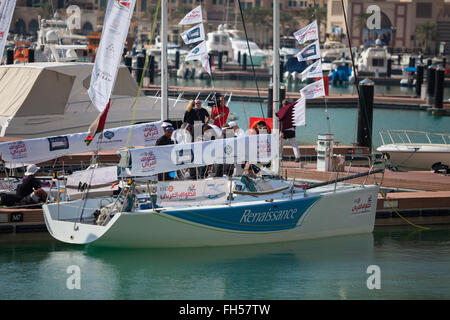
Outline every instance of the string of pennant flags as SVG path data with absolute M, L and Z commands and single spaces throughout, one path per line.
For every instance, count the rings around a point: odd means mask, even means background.
M 179 23 L 179 25 L 185 25 L 198 24 L 184 32 L 180 35 L 186 45 L 199 42 L 201 43 L 192 49 L 185 57 L 185 61 L 196 60 L 201 61 L 202 66 L 207 73 L 211 76 L 211 70 L 209 61 L 209 57 L 206 46 L 204 27 L 202 21 L 202 10 L 200 5 L 189 12 Z
M 301 97 L 295 103 L 293 115 L 294 126 L 302 126 L 306 125 L 306 100 L 315 98 L 325 96 L 325 92 L 323 78 L 323 74 L 321 62 L 320 48 L 318 32 L 317 20 L 307 26 L 297 31 L 293 34 L 300 45 L 304 45 L 304 48 L 296 55 L 298 62 L 318 59 L 311 64 L 301 73 L 302 81 L 311 78 L 315 79 L 320 77 L 320 80 L 314 82 L 304 87 L 300 90 Z M 305 45 L 308 42 L 312 40 L 313 42 Z

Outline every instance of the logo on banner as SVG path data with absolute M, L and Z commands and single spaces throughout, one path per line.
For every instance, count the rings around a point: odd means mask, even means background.
M 129 11 L 132 1 L 133 0 L 115 0 L 114 3 L 116 6 L 117 7 L 121 9 L 128 9 Z
M 4 32 L 2 31 L 0 31 L 0 40 L 3 40 L 4 34 Z M 0 4 L 1 6 L 1 2 Z
M 105 131 L 103 135 L 105 135 L 103 136 L 110 140 L 111 139 L 113 138 L 115 134 L 113 133 L 115 132 L 109 131 Z
M 167 188 L 164 186 L 161 187 L 161 191 L 165 193 L 159 195 L 161 200 L 189 200 L 194 199 L 197 195 L 196 186 L 197 185 L 193 184 L 188 186 L 185 190 L 175 191 L 174 193 L 174 187 L 170 184 Z
M 158 137 L 159 137 L 158 129 L 156 125 L 152 124 L 148 124 L 150 125 L 146 125 L 143 129 L 144 139 L 146 142 L 149 141 L 153 140 Z
M 193 40 L 198 38 L 202 35 L 200 33 L 200 29 L 199 27 L 187 33 L 186 36 L 188 40 Z
M 301 54 L 302 58 L 306 59 L 306 58 L 316 55 L 317 53 L 316 45 L 312 45 L 312 46 L 308 48 Z
M 56 137 L 48 138 L 49 146 L 49 150 L 52 151 L 60 150 L 69 149 L 69 144 L 68 137 L 66 136 L 58 136 L 60 137 Z
M 143 171 L 149 172 L 154 170 L 157 162 L 156 158 L 152 150 L 147 152 L 144 152 L 141 156 L 140 163 L 141 161 L 141 167 Z
M 9 144 L 9 149 L 12 159 L 19 159 L 27 157 L 27 151 L 26 146 L 24 142 L 17 141 Z
M 101 78 L 103 80 L 110 82 L 112 81 L 113 76 L 109 73 L 105 71 L 103 71 L 99 69 L 97 69 L 96 76 L 97 78 Z
M 364 201 L 360 198 L 362 197 L 355 198 L 353 201 L 352 211 L 352 215 L 370 213 L 373 203 L 372 199 L 372 195 L 369 195 L 366 201 Z

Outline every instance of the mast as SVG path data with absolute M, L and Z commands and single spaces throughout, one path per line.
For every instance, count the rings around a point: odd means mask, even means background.
M 276 115 L 279 109 L 280 101 L 279 93 L 280 81 L 279 72 L 280 74 L 279 52 L 280 40 L 279 17 L 279 0 L 274 0 L 273 5 L 273 60 L 272 64 L 273 72 L 273 80 L 272 78 L 273 86 L 273 114 L 268 116 L 268 117 L 272 116 L 273 120 L 273 129 L 272 133 L 275 133 L 279 142 L 278 134 L 279 130 L 279 121 Z M 277 151 L 275 157 L 273 161 L 272 169 L 278 176 L 280 171 L 280 151 Z
M 161 103 L 161 120 L 165 120 L 169 118 L 168 90 L 168 65 L 167 52 L 168 30 L 168 0 L 161 0 L 161 39 L 162 43 L 161 50 Z

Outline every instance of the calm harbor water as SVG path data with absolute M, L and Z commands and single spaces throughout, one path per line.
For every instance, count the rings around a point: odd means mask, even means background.
M 379 228 L 372 234 L 357 235 L 275 244 L 210 248 L 176 249 L 144 249 L 134 250 L 75 247 L 47 239 L 9 243 L 0 242 L 0 299 L 205 299 L 275 299 L 450 299 L 450 279 L 448 275 L 450 262 L 450 226 L 434 226 L 428 231 L 415 231 L 411 227 Z M 368 290 L 367 281 L 373 273 L 367 273 L 368 266 L 379 266 L 381 289 Z M 68 290 L 67 281 L 71 274 L 66 272 L 70 266 L 78 266 L 80 271 L 80 289 Z

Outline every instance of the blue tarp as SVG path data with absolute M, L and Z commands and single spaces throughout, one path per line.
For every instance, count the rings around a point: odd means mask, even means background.
M 415 67 L 406 67 L 404 70 L 407 72 L 417 72 L 417 68 Z
M 290 57 L 286 63 L 284 67 L 284 71 L 292 72 L 296 71 L 298 72 L 302 72 L 306 69 L 307 65 L 305 61 L 299 62 L 296 57 Z

